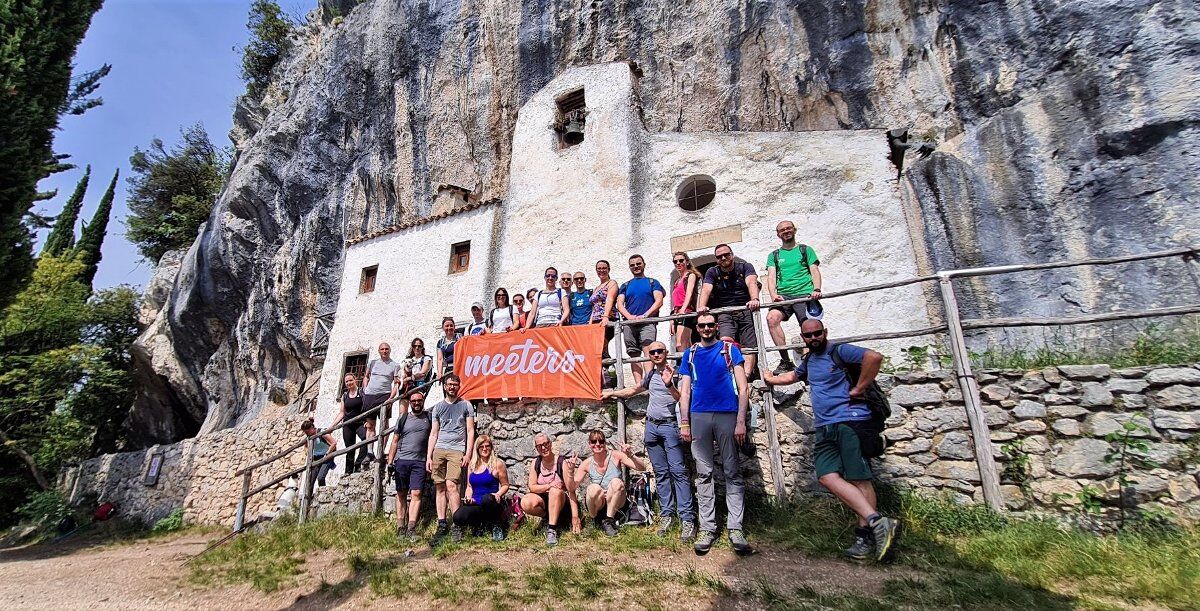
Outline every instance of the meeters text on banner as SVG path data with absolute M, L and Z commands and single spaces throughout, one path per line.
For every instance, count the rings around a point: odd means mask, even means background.
M 465 399 L 536 398 L 576 398 L 599 399 L 601 395 L 601 359 L 604 337 L 604 325 L 580 325 L 582 326 L 550 327 L 465 337 L 456 344 L 454 352 L 454 370 L 462 379 L 460 394 Z

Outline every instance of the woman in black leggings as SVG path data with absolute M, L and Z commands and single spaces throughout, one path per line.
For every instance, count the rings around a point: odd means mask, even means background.
M 360 391 L 357 379 L 353 374 L 347 373 L 344 379 L 345 389 L 338 399 L 340 411 L 338 416 L 331 426 L 335 426 L 347 420 L 353 419 L 363 412 L 363 397 Z M 342 437 L 344 445 L 348 448 L 356 443 L 357 439 L 356 429 L 360 426 L 362 422 L 355 422 L 342 427 Z M 347 474 L 355 472 L 355 454 L 364 458 L 366 451 L 366 446 L 346 455 L 345 470 Z
M 492 440 L 488 435 L 482 435 L 476 441 L 476 450 L 469 474 L 464 502 L 453 516 L 454 523 L 461 528 L 469 528 L 473 532 L 484 535 L 490 528 L 492 540 L 499 541 L 505 539 L 505 532 L 503 520 L 503 500 L 509 489 L 508 474 L 505 463 L 495 455 Z

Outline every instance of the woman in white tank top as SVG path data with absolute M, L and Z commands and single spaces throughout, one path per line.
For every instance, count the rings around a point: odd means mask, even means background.
M 559 275 L 555 267 L 548 267 L 545 272 L 545 289 L 537 292 L 532 306 L 531 319 L 535 322 L 533 326 L 540 327 L 557 326 L 565 323 L 570 313 L 568 296 L 564 296 L 562 290 L 555 286 Z

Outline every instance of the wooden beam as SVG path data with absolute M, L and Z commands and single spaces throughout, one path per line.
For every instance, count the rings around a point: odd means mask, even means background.
M 781 449 L 777 430 L 776 413 L 774 402 L 773 387 L 767 383 L 763 398 L 764 419 L 767 436 L 769 461 L 776 500 L 782 500 L 786 493 Z M 750 313 L 758 346 L 765 347 L 765 340 L 767 336 L 763 331 L 764 325 L 762 318 L 764 310 Z M 761 378 L 765 381 L 768 370 L 765 358 L 758 358 L 758 367 Z
M 1018 317 L 987 319 L 971 319 L 962 321 L 962 328 L 967 330 L 1006 327 L 1069 325 L 1164 316 L 1174 316 L 1200 313 L 1200 303 L 1191 305 L 1167 307 L 1125 312 L 1112 312 L 1100 314 L 1093 314 L 1070 317 L 1053 317 L 1049 318 L 1033 317 Z

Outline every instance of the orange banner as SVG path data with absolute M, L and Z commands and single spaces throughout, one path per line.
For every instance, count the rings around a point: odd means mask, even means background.
M 536 398 L 576 398 L 599 399 L 601 395 L 601 362 L 604 339 L 604 325 L 590 325 L 551 327 L 465 337 L 454 346 L 454 370 L 462 380 L 460 395 L 465 399 Z

